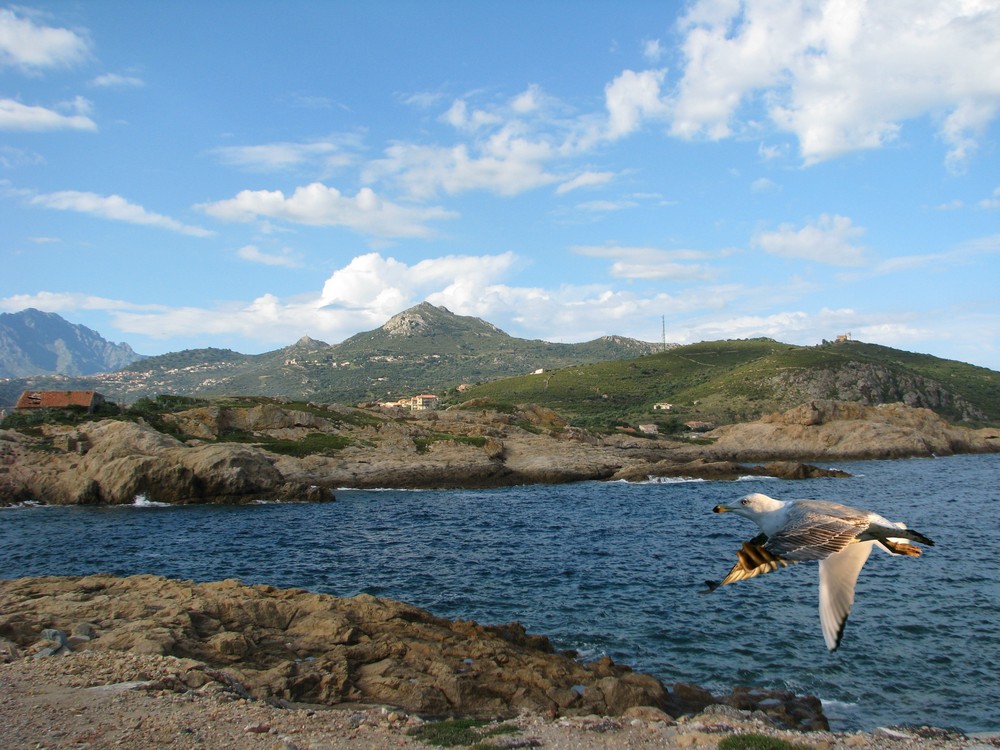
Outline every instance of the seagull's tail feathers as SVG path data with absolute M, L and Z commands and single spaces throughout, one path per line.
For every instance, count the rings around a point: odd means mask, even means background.
M 863 533 L 858 536 L 859 541 L 877 541 L 882 548 L 894 554 L 902 554 L 910 556 L 917 556 L 921 555 L 921 550 L 906 542 L 908 540 L 929 546 L 934 546 L 934 542 L 919 532 L 901 526 L 888 526 L 872 523 Z

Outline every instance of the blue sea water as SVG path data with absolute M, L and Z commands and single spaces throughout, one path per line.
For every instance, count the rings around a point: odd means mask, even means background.
M 337 503 L 239 506 L 22 507 L 0 510 L 0 578 L 42 575 L 151 573 L 200 581 L 230 578 L 347 596 L 363 592 L 408 601 L 445 617 L 500 623 L 517 620 L 585 658 L 605 655 L 669 682 L 691 681 L 721 692 L 739 684 L 790 690 L 822 697 L 835 729 L 852 729 L 907 722 L 982 731 L 1000 729 L 1000 590 L 997 562 L 1000 500 L 1000 455 L 839 464 L 854 477 L 790 482 L 752 477 L 739 482 L 585 483 L 472 491 L 339 491 Z M 702 595 L 704 580 L 721 578 L 730 568 L 738 545 L 758 532 L 750 522 L 732 515 L 713 515 L 711 507 L 757 490 L 780 498 L 817 497 L 865 506 L 923 532 L 938 543 L 917 560 L 873 553 L 860 577 L 855 606 L 840 650 L 828 653 L 817 622 L 817 566 L 806 563 Z

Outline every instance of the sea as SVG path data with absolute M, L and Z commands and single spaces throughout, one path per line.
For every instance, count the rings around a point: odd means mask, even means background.
M 741 684 L 819 696 L 834 729 L 846 731 L 892 725 L 928 725 L 972 732 L 1000 730 L 1000 454 L 824 464 L 853 476 L 793 481 L 749 477 L 736 481 L 589 482 L 482 490 L 338 490 L 336 502 L 319 504 L 271 503 L 236 506 L 160 506 L 141 497 L 132 506 L 104 507 L 19 506 L 0 510 L 0 577 L 149 573 L 201 582 L 228 578 L 344 596 L 366 593 L 410 602 L 443 617 L 495 624 L 517 621 L 585 660 L 605 656 L 671 683 L 692 682 L 721 693 Z M 753 523 L 732 514 L 713 514 L 712 507 L 757 490 L 782 499 L 817 497 L 865 507 L 918 530 L 937 542 L 919 558 L 892 557 L 874 550 L 859 579 L 855 604 L 840 648 L 831 654 L 824 645 L 818 621 L 816 564 L 804 563 L 706 594 L 705 582 L 725 576 L 741 543 L 758 533 Z

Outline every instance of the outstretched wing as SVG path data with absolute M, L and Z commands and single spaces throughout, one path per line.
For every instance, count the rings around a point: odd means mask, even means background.
M 847 547 L 869 526 L 868 514 L 834 503 L 815 503 L 808 501 L 797 501 L 789 510 L 786 524 L 768 539 L 766 545 L 768 551 L 776 556 L 794 561 L 823 560 Z
M 762 575 L 787 566 L 795 561 L 786 560 L 769 552 L 765 545 L 768 540 L 768 536 L 760 534 L 744 544 L 737 553 L 737 562 L 723 580 L 717 582 L 711 581 L 705 581 L 708 588 L 700 593 L 706 594 L 712 592 L 721 586 Z
M 855 593 L 855 586 L 860 572 L 870 553 L 873 542 L 852 544 L 821 561 L 819 565 L 819 613 L 823 635 L 828 648 L 831 652 L 840 645 L 847 619 L 853 604 Z

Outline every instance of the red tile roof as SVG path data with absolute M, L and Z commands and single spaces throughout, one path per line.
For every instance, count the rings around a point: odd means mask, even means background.
M 94 391 L 76 390 L 78 391 L 26 391 L 22 393 L 17 402 L 15 408 L 20 409 L 45 408 L 64 408 L 72 406 L 78 406 L 90 409 L 94 406 L 95 402 L 102 399 L 101 395 Z

